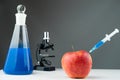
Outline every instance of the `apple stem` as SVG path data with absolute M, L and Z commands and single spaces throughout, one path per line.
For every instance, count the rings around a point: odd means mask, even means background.
M 72 47 L 73 52 L 75 50 L 73 44 Z

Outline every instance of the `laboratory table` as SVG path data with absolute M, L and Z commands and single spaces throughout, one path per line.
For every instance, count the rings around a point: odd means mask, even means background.
M 120 80 L 120 69 L 92 69 L 87 78 L 83 79 L 73 79 L 68 77 L 62 69 L 56 69 L 56 71 L 48 71 L 50 72 L 46 71 L 38 71 L 34 70 L 33 73 L 34 74 L 26 75 L 8 75 L 3 72 L 3 70 L 0 70 L 0 80 Z

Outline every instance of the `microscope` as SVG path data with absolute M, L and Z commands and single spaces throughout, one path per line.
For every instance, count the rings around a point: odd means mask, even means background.
M 36 60 L 37 60 L 37 64 L 34 66 L 34 70 L 42 70 L 42 71 L 54 71 L 55 70 L 55 67 L 54 66 L 52 66 L 52 62 L 49 60 L 49 58 L 54 58 L 55 56 L 54 55 L 47 54 L 49 52 L 49 50 L 52 50 L 53 51 L 54 50 L 54 44 L 51 43 L 51 44 L 49 40 L 51 39 L 49 38 L 49 32 L 44 32 L 44 36 L 42 42 L 40 44 L 37 45 L 37 49 L 36 49 Z M 43 52 L 43 53 L 42 52 Z M 45 52 L 45 53 L 44 52 Z M 44 53 L 44 54 L 43 54 Z

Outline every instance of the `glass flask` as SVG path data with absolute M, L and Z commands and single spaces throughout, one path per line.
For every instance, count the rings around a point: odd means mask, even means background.
M 26 9 L 25 6 L 21 5 L 18 5 L 17 8 L 18 13 L 14 14 L 16 15 L 16 22 L 14 30 L 11 41 L 10 46 L 8 52 L 8 53 L 4 67 L 3 71 L 7 74 L 23 75 L 27 74 L 31 74 L 33 70 L 32 60 L 30 50 L 28 36 L 26 25 L 25 23 L 26 19 L 26 14 L 24 13 Z

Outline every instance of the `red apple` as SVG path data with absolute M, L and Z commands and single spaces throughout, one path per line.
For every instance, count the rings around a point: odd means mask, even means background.
M 63 69 L 69 77 L 74 78 L 83 78 L 87 77 L 87 76 L 89 73 L 92 67 L 92 59 L 90 55 L 87 51 L 83 50 L 79 50 L 81 51 L 68 52 L 64 54 L 62 58 L 61 63 Z

